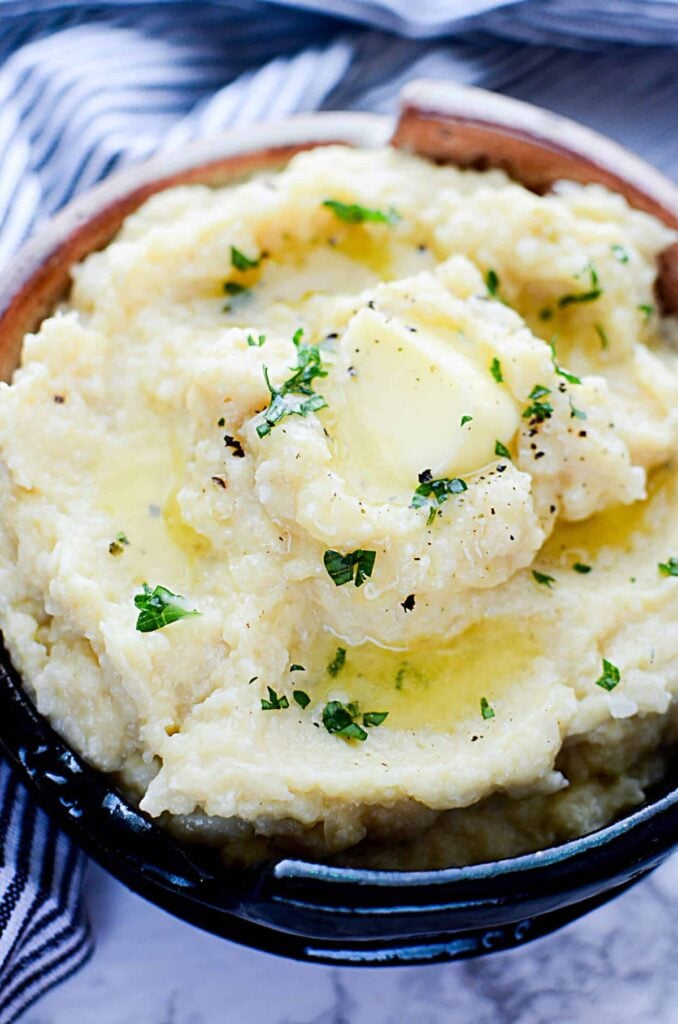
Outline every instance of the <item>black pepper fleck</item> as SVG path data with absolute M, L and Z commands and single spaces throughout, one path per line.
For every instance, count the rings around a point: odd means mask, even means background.
M 224 437 L 224 442 L 226 447 L 232 449 L 232 455 L 235 457 L 241 458 L 245 457 L 245 452 L 240 442 L 235 438 L 227 434 Z

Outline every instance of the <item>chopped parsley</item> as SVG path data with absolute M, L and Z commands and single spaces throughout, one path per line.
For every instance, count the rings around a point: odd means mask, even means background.
M 534 420 L 540 423 L 551 416 L 553 412 L 553 406 L 548 402 L 544 402 L 541 400 L 552 392 L 543 385 L 537 384 L 533 388 L 528 397 L 534 401 L 522 413 L 523 418 Z
M 584 303 L 594 301 L 602 295 L 602 290 L 599 286 L 599 280 L 598 275 L 592 263 L 589 261 L 586 265 L 581 273 L 589 273 L 590 275 L 590 289 L 582 293 L 571 293 L 560 297 L 558 301 L 558 307 L 563 308 L 573 304 Z M 574 276 L 579 278 L 582 274 L 578 274 Z
M 297 361 L 293 375 L 278 388 L 271 386 L 267 367 L 263 367 L 264 378 L 271 395 L 270 404 L 263 414 L 263 422 L 256 426 L 257 435 L 262 438 L 270 433 L 273 426 L 289 415 L 307 416 L 311 412 L 316 411 L 327 406 L 325 398 L 313 391 L 313 380 L 327 376 L 327 371 L 323 366 L 320 352 L 317 346 L 302 344 L 303 330 L 299 329 L 294 335 L 292 340 L 297 352 Z
M 231 256 L 231 262 L 233 267 L 239 271 L 246 271 L 258 267 L 262 257 L 251 259 L 234 246 L 230 246 Z
M 323 725 L 329 733 L 341 736 L 347 739 L 355 739 L 364 742 L 367 738 L 367 732 L 354 720 L 357 716 L 357 705 L 347 705 L 337 700 L 329 702 L 324 708 L 322 714 Z
M 555 340 L 555 338 L 548 343 L 552 354 L 552 361 L 555 372 L 566 380 L 571 384 L 580 385 L 582 382 L 579 377 L 565 370 L 558 364 Z
M 224 417 L 221 417 L 218 421 L 217 425 L 220 427 L 224 427 L 226 422 Z
M 608 336 L 605 330 L 601 324 L 597 323 L 593 326 L 600 340 L 602 349 L 607 349 L 609 345 L 609 341 Z
M 259 335 L 255 338 L 252 334 L 247 334 L 247 345 L 250 347 L 262 347 L 266 340 L 266 336 L 262 334 Z
M 304 710 L 309 704 L 311 699 L 305 691 L 301 690 L 294 690 L 292 695 L 295 702 Z
M 493 377 L 497 383 L 503 383 L 504 381 L 501 364 L 498 358 L 494 357 L 490 365 L 490 371 Z
M 542 573 L 536 570 L 532 570 L 532 575 L 534 579 L 538 584 L 543 585 L 550 589 L 555 580 L 552 576 Z
M 640 312 L 644 315 L 646 321 L 648 321 L 655 312 L 655 307 L 650 304 L 639 304 L 637 307 Z
M 245 296 L 250 290 L 245 286 L 236 282 L 230 281 L 224 282 L 223 289 L 224 293 L 234 299 Z M 232 303 L 228 302 L 223 307 L 223 312 L 230 312 L 232 308 Z
M 232 453 L 234 457 L 242 458 L 245 457 L 245 452 L 240 441 L 230 435 L 226 434 L 224 436 L 224 442 L 226 447 L 232 449 Z
M 602 289 L 596 288 L 583 293 L 573 294 L 567 294 L 559 298 L 558 305 L 561 309 L 573 304 L 590 302 L 598 299 L 602 293 Z
M 545 307 L 540 310 L 539 315 L 539 319 L 542 321 L 548 321 L 552 319 L 553 315 L 553 310 L 548 307 Z
M 464 480 L 460 478 L 445 478 L 433 479 L 430 470 L 424 470 L 419 475 L 419 484 L 414 493 L 410 507 L 415 508 L 428 507 L 430 510 L 426 525 L 430 525 L 439 510 L 439 506 L 443 504 L 451 494 L 459 494 L 465 492 L 468 488 Z
M 577 418 L 585 421 L 588 417 L 586 412 L 574 406 L 571 397 L 568 397 L 570 408 L 570 418 Z
M 129 545 L 129 540 L 124 532 L 120 531 L 115 536 L 114 540 L 109 545 L 108 549 L 110 554 L 116 556 L 122 554 L 125 546 Z
M 488 720 L 495 717 L 495 712 L 486 697 L 481 697 L 480 702 L 480 707 L 481 715 L 484 720 Z
M 261 698 L 261 710 L 266 711 L 287 709 L 289 706 L 289 701 L 286 695 L 278 695 L 272 687 L 268 686 L 267 688 L 268 694 L 268 699 Z
M 356 720 L 359 716 L 359 708 L 357 703 L 346 704 L 337 700 L 329 702 L 323 710 L 322 715 L 323 724 L 328 732 L 345 738 L 363 741 L 367 739 L 366 728 L 375 727 L 381 725 L 388 715 L 388 712 L 365 712 L 362 717 L 362 727 Z
M 363 715 L 363 725 L 366 727 L 375 727 L 381 725 L 388 716 L 388 712 L 365 712 Z
M 615 258 L 620 263 L 624 264 L 629 262 L 629 255 L 626 249 L 622 245 L 616 244 L 611 246 L 611 250 Z
M 323 560 L 326 571 L 337 587 L 353 581 L 356 587 L 360 587 L 372 574 L 377 552 L 362 549 L 358 549 L 345 555 L 331 549 L 324 552 Z
M 162 628 L 180 619 L 201 614 L 195 609 L 186 608 L 186 599 L 157 584 L 153 590 L 144 582 L 142 593 L 134 595 L 134 604 L 140 611 L 136 624 L 136 630 L 142 632 L 151 632 Z
M 658 568 L 661 574 L 668 576 L 678 577 L 678 557 L 672 556 L 664 563 L 658 563 Z
M 492 269 L 488 269 L 485 278 L 485 282 L 488 293 L 494 298 L 498 297 L 499 288 L 500 284 L 498 274 Z
M 461 417 L 460 424 L 462 428 L 466 423 L 471 422 L 474 418 L 470 415 L 466 414 Z
M 304 671 L 305 671 L 305 667 L 299 664 L 295 663 L 290 666 L 289 671 L 289 672 Z
M 339 647 L 336 650 L 334 657 L 327 667 L 327 671 L 330 676 L 336 677 L 337 675 L 345 665 L 346 657 L 346 649 Z
M 391 208 L 387 211 L 371 209 L 355 203 L 346 204 L 336 200 L 328 199 L 323 202 L 322 206 L 330 210 L 341 220 L 347 223 L 356 224 L 371 222 L 393 225 L 401 218 L 395 209 Z
M 575 562 L 572 566 L 572 570 L 580 574 L 589 574 L 592 570 L 592 566 L 579 562 Z
M 620 682 L 621 677 L 619 668 L 603 657 L 602 662 L 603 673 L 600 678 L 596 680 L 595 685 L 599 686 L 609 692 L 613 690 Z
M 495 455 L 501 458 L 506 458 L 511 460 L 511 455 L 509 451 L 501 441 L 497 440 L 495 442 Z
M 223 288 L 224 293 L 231 296 L 236 296 L 240 295 L 248 290 L 247 287 L 236 282 L 228 281 L 224 283 Z

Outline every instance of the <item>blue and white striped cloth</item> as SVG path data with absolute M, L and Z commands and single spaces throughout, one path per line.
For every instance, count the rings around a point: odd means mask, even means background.
M 428 75 L 481 85 L 537 102 L 566 114 L 585 115 L 588 123 L 629 142 L 628 121 L 636 128 L 630 143 L 671 175 L 678 169 L 678 0 L 399 0 L 219 0 L 134 2 L 107 0 L 0 0 L 0 270 L 35 227 L 76 193 L 123 164 L 215 132 L 316 108 L 391 110 L 398 88 L 409 78 Z M 0 1024 L 15 1021 L 40 994 L 76 969 L 90 955 L 91 941 L 81 906 L 82 856 L 34 805 L 7 766 L 0 761 Z

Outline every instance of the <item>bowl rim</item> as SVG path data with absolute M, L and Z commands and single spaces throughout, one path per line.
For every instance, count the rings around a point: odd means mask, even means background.
M 336 142 L 371 147 L 391 143 L 408 149 L 409 142 L 401 133 L 406 117 L 418 114 L 435 120 L 484 124 L 486 128 L 499 130 L 519 112 L 520 130 L 531 135 L 532 143 L 561 134 L 565 125 L 582 145 L 605 144 L 607 155 L 629 157 L 637 173 L 645 168 L 651 171 L 651 184 L 671 187 L 675 199 L 678 193 L 674 185 L 639 158 L 582 125 L 546 113 L 538 107 L 485 91 L 443 83 L 415 82 L 404 90 L 403 112 L 391 137 L 392 118 L 372 113 L 324 112 L 298 116 L 244 130 L 238 129 L 155 157 L 117 172 L 78 197 L 38 229 L 13 262 L 13 268 L 0 285 L 0 333 L 16 331 L 10 312 L 17 296 L 29 292 L 37 274 L 46 268 L 52 270 L 72 236 L 103 212 L 116 217 L 123 199 L 165 189 L 188 173 L 204 179 L 206 169 L 231 163 L 241 166 L 244 159 L 270 154 L 272 159 L 282 159 L 299 150 Z M 594 832 L 544 849 L 512 857 L 464 866 L 403 871 L 368 868 L 337 867 L 287 855 L 265 865 L 270 877 L 277 882 L 311 881 L 326 884 L 349 883 L 364 888 L 398 887 L 407 890 L 471 881 L 480 882 L 561 864 L 604 847 L 650 825 L 655 819 L 678 807 L 678 786 L 673 790 Z M 64 754 L 83 762 L 88 770 L 102 777 L 111 793 L 136 815 L 143 815 L 154 829 L 162 830 L 157 823 L 132 807 L 107 774 L 86 764 L 39 712 L 24 689 L 20 690 L 45 728 L 55 737 Z M 57 808 L 59 822 L 82 841 L 82 830 Z M 678 840 L 678 835 L 662 837 L 654 852 L 663 856 Z M 0 743 L 16 766 L 22 761 L 0 730 Z M 487 111 L 495 105 L 502 115 L 495 121 L 488 121 Z M 37 786 L 40 802 L 54 812 L 54 807 Z M 550 136 L 541 135 L 546 114 Z M 174 846 L 193 848 L 169 836 Z M 115 868 L 106 862 L 106 867 L 116 875 Z M 36 778 L 31 778 L 32 788 L 36 791 Z
M 359 882 L 365 874 L 377 885 L 398 884 L 404 887 L 415 885 L 426 875 L 428 884 L 440 884 L 453 883 L 462 879 L 479 881 L 561 863 L 594 849 L 599 848 L 627 834 L 634 829 L 649 824 L 654 817 L 662 815 L 678 804 L 678 782 L 672 790 L 655 800 L 650 800 L 635 810 L 592 832 L 543 849 L 502 859 L 455 867 L 402 871 L 387 869 L 336 867 L 320 862 L 314 862 L 299 858 L 286 858 L 275 863 L 274 872 L 279 879 L 293 879 L 307 877 L 330 882 L 342 881 Z M 678 845 L 678 835 L 671 842 Z

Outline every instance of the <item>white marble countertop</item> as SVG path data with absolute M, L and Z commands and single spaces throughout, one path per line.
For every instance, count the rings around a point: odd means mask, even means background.
M 675 1024 L 678 1019 L 678 913 L 678 854 L 645 880 L 610 903 L 551 936 L 514 950 L 471 961 L 420 967 L 388 968 L 330 968 L 296 963 L 245 948 L 207 934 L 177 920 L 128 891 L 99 868 L 91 867 L 86 898 L 98 944 L 91 962 L 25 1014 L 20 1024 L 592 1024 Z

